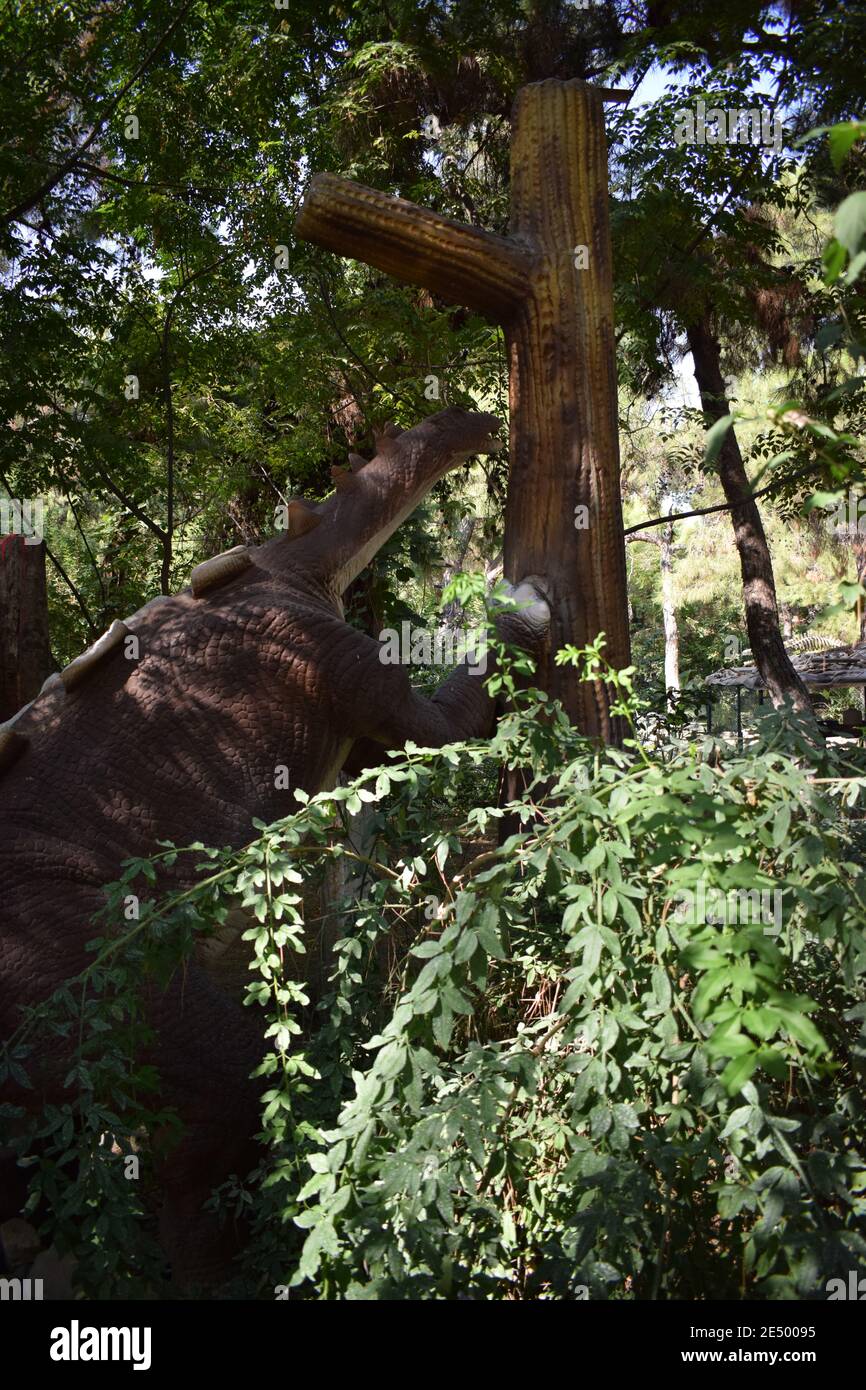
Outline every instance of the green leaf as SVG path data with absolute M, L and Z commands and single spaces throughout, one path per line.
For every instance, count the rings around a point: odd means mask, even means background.
M 732 426 L 734 417 L 730 414 L 726 414 L 716 421 L 707 432 L 705 439 L 704 462 L 708 464 L 713 462 L 717 457 L 721 449 L 728 431 Z
M 447 1006 L 443 1006 L 433 1019 L 432 1024 L 434 1036 L 439 1046 L 444 1050 L 448 1047 L 453 1029 L 453 1014 Z
M 442 990 L 442 997 L 445 1003 L 454 1013 L 470 1015 L 473 1011 L 472 1002 L 449 980 L 445 980 Z
M 826 1052 L 827 1048 L 826 1042 L 819 1031 L 808 1017 L 795 1010 L 779 1010 L 785 1028 L 792 1036 L 812 1053 L 818 1055 Z
M 721 1080 L 728 1094 L 733 1096 L 739 1092 L 743 1086 L 750 1078 L 758 1066 L 758 1051 L 750 1051 L 731 1060 L 727 1065 L 722 1073 Z
M 692 1008 L 696 1018 L 702 1018 L 706 1016 L 713 1001 L 717 996 L 727 989 L 731 982 L 730 968 L 726 965 L 710 971 L 699 981 L 692 997 Z
M 787 839 L 791 821 L 791 810 L 789 806 L 783 803 L 777 810 L 773 820 L 772 841 L 775 848 L 783 845 Z
M 824 250 L 822 260 L 824 267 L 824 282 L 828 285 L 833 284 L 838 278 L 845 264 L 846 254 L 844 246 L 834 237 L 828 243 Z
M 581 867 L 586 873 L 593 874 L 605 862 L 605 845 L 601 840 L 597 840 L 585 857 L 582 862 Z
M 487 906 L 482 914 L 480 922 L 476 927 L 478 940 L 486 953 L 493 958 L 503 960 L 507 958 L 507 953 L 498 930 L 490 921 L 486 921 L 487 912 L 491 905 Z M 496 920 L 496 914 L 494 909 L 492 913 L 494 923 Z
M 773 1048 L 760 1048 L 757 1054 L 758 1065 L 776 1079 L 780 1081 L 788 1080 L 789 1064 L 788 1060 L 782 1052 Z
M 643 924 L 640 915 L 631 899 L 623 894 L 619 898 L 619 905 L 620 911 L 628 927 L 634 931 L 641 932 Z
M 839 582 L 838 589 L 842 602 L 849 607 L 853 607 L 859 599 L 866 597 L 866 589 L 860 584 L 856 582 Z
M 845 284 L 850 285 L 854 284 L 866 267 L 866 250 L 861 250 L 854 256 L 843 277 Z
M 823 353 L 829 348 L 839 343 L 844 336 L 844 325 L 838 321 L 829 321 L 824 323 L 815 335 L 814 343 L 817 350 Z M 826 496 L 837 502 L 845 494 L 840 492 L 833 494 L 815 494 L 815 496 Z M 823 501 L 815 505 L 826 505 Z
M 853 145 L 858 139 L 862 139 L 866 130 L 866 123 L 855 121 L 840 123 L 830 128 L 828 139 L 832 163 L 835 169 L 839 171 Z
M 477 932 L 471 928 L 464 928 L 454 954 L 455 963 L 462 964 L 469 960 L 477 948 L 479 940 Z
M 718 1138 L 723 1140 L 738 1131 L 745 1129 L 752 1112 L 752 1105 L 748 1104 L 737 1108 L 732 1112 Z
M 850 194 L 837 209 L 834 227 L 836 238 L 852 257 L 857 253 L 866 230 L 866 190 Z
M 423 959 L 429 959 L 439 955 L 443 954 L 441 945 L 439 940 L 432 940 L 423 942 L 411 948 L 411 954 L 416 957 Z
M 581 973 L 570 983 L 560 1003 L 560 1011 L 566 1015 L 572 1008 L 584 998 L 588 989 L 588 983 L 585 975 Z
M 665 969 L 661 966 L 654 966 L 652 972 L 652 983 L 654 1000 L 664 1009 L 670 1008 L 672 1000 L 671 982 Z

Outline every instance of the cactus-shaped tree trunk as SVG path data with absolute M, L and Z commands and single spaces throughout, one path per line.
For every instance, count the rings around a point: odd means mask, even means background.
M 510 409 L 510 473 L 504 547 L 504 573 L 512 583 L 528 575 L 543 576 L 551 607 L 550 637 L 539 664 L 538 684 L 562 701 L 574 723 L 585 733 L 611 740 L 618 736 L 602 683 L 581 683 L 574 668 L 554 666 L 555 651 L 567 642 L 580 646 L 605 632 L 608 659 L 618 667 L 629 663 L 625 557 L 621 511 L 606 152 L 601 95 L 582 82 L 544 81 L 519 90 L 513 112 L 510 236 L 501 237 L 343 179 L 323 174 L 312 180 L 296 225 L 299 235 L 342 255 L 352 256 L 483 314 L 504 326 L 509 347 Z

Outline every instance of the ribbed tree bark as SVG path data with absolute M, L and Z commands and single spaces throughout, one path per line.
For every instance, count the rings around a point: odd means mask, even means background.
M 23 535 L 0 536 L 0 722 L 10 718 L 35 697 L 44 681 L 53 669 L 49 638 L 44 543 L 26 544 Z
M 511 161 L 511 238 L 533 248 L 534 269 L 514 320 L 506 327 L 510 351 L 511 460 L 504 542 L 504 573 L 511 581 L 530 573 L 550 578 L 552 633 L 536 677 L 539 685 L 550 693 L 570 696 L 570 716 L 584 733 L 615 742 L 622 732 L 609 717 L 607 688 L 600 682 L 569 688 L 554 665 L 556 650 L 567 642 L 581 647 L 604 631 L 607 660 L 620 669 L 630 661 L 625 554 L 621 505 L 607 160 L 602 99 L 586 84 L 545 81 L 522 88 L 514 104 Z
M 788 701 L 805 714 L 812 714 L 812 708 L 806 689 L 793 667 L 782 638 L 771 557 L 757 504 L 749 498 L 752 490 L 743 462 L 733 425 L 726 433 L 718 458 L 719 479 L 730 508 L 735 540 L 740 560 L 746 621 L 751 650 L 761 677 L 776 708 Z M 721 372 L 719 343 L 712 330 L 707 314 L 687 327 L 687 337 L 705 417 L 711 423 L 729 413 L 725 384 Z

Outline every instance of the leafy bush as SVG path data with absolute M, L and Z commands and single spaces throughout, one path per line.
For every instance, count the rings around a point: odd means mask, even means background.
M 134 1018 L 130 993 L 146 959 L 178 956 L 179 945 L 241 898 L 250 912 L 251 979 L 246 1002 L 264 1010 L 263 1160 L 253 1185 L 230 1184 L 213 1200 L 251 1209 L 256 1229 L 231 1293 L 325 1299 L 825 1297 L 825 1282 L 864 1261 L 864 997 L 866 894 L 859 806 L 866 778 L 809 747 L 785 716 L 767 715 L 759 745 L 739 755 L 710 739 L 602 749 L 579 737 L 546 698 L 531 690 L 519 696 L 492 742 L 408 750 L 389 765 L 309 800 L 240 853 L 206 851 L 207 875 L 198 887 L 147 907 L 139 923 L 106 945 L 83 1024 L 85 1046 L 99 1009 Z M 352 817 L 365 807 L 377 822 L 362 894 L 345 903 L 328 986 L 315 1001 L 296 976 L 304 942 L 301 890 L 320 859 L 352 855 L 335 811 Z M 107 1128 L 124 1133 L 129 1049 L 119 1045 L 105 1096 L 89 1075 L 90 1130 L 57 1133 L 49 1173 Z M 448 790 L 492 757 L 527 771 L 528 790 L 512 807 L 464 806 Z M 560 654 L 614 686 L 619 711 L 635 726 L 630 672 L 608 672 L 598 648 Z M 57 1215 L 65 1243 L 87 1251 L 86 1288 L 105 1292 L 91 1220 L 74 1236 Z M 110 920 L 118 920 L 124 899 L 153 866 L 136 863 L 113 890 Z M 497 846 L 494 837 L 506 811 L 518 829 Z M 154 1277 L 135 1260 L 114 1278 Z

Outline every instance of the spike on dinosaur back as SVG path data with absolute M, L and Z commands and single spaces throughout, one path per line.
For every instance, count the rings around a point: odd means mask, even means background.
M 374 437 L 377 453 L 386 454 L 394 449 L 396 440 L 405 432 L 393 422 L 385 425 L 381 431 L 374 431 Z
M 306 534 L 320 524 L 322 518 L 308 504 L 298 499 L 294 499 L 288 503 L 286 534 L 289 539 L 296 539 Z
M 235 577 L 249 568 L 252 562 L 246 545 L 240 545 L 198 564 L 191 573 L 190 580 L 193 595 L 197 598 Z
M 356 473 L 365 467 L 368 461 L 357 453 L 350 453 L 348 456 L 348 462 L 352 473 Z
M 335 465 L 330 470 L 330 474 L 335 486 L 336 490 L 341 491 L 352 486 L 354 476 L 350 469 L 341 465 Z
M 115 620 L 107 631 L 87 651 L 67 665 L 60 673 L 60 679 L 67 692 L 73 689 L 97 666 L 120 645 L 129 632 L 122 620 Z

